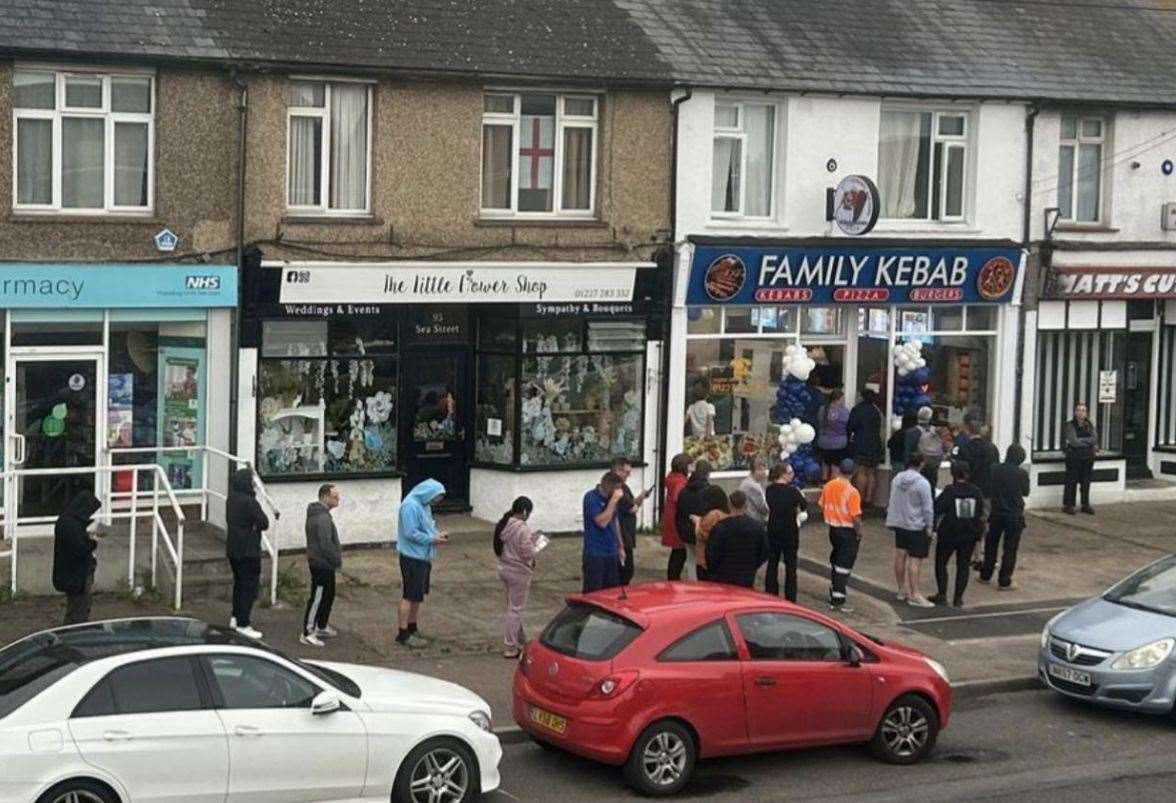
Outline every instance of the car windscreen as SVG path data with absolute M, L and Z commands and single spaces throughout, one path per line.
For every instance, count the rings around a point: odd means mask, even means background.
M 1104 595 L 1104 599 L 1124 606 L 1176 617 L 1176 554 L 1157 562 L 1141 570 L 1122 581 Z
M 361 688 L 349 678 L 338 671 L 297 659 L 286 658 L 313 674 L 321 680 L 348 695 L 357 699 L 361 697 Z
M 549 624 L 540 637 L 540 642 L 549 649 L 571 657 L 592 661 L 611 660 L 643 632 L 637 625 L 615 614 L 587 604 L 575 603 L 569 605 Z

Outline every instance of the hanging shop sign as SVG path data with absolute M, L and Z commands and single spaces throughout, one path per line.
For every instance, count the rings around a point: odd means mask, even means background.
M 651 263 L 453 263 L 443 264 L 402 262 L 378 264 L 344 263 L 291 263 L 282 269 L 280 303 L 354 303 L 398 304 L 459 302 L 464 303 L 506 303 L 627 302 L 633 299 L 635 272 L 640 267 L 656 267 Z
M 234 266 L 197 264 L 132 266 L 121 265 L 2 264 L 0 268 L 0 307 L 12 309 L 23 308 L 86 308 L 235 307 L 237 303 L 237 271 Z
M 922 246 L 874 248 L 823 246 L 737 246 L 697 245 L 687 291 L 687 305 L 734 304 L 820 304 L 995 303 L 1012 301 L 1023 253 L 1015 248 Z
M 1176 298 L 1176 267 L 1129 267 L 1125 268 L 1074 267 L 1058 269 L 1057 298 L 1069 300 L 1094 300 Z
M 868 234 L 876 226 L 881 206 L 879 192 L 873 181 L 864 176 L 852 175 L 844 177 L 834 191 L 833 220 L 844 233 L 853 236 Z

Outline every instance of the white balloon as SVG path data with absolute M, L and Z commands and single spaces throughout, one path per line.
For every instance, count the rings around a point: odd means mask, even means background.
M 791 424 L 785 423 L 780 428 L 781 437 L 787 435 L 791 433 L 793 428 Z
M 809 424 L 805 423 L 800 426 L 796 436 L 797 440 L 802 444 L 807 444 L 812 442 L 816 437 L 816 430 Z
M 794 417 L 788 422 L 794 430 L 798 427 L 803 423 L 801 419 Z
M 789 438 L 785 433 L 781 432 L 781 433 L 778 437 L 778 442 L 781 448 L 785 448 L 789 442 Z
M 918 358 L 915 364 L 917 368 L 922 368 L 926 367 L 927 361 L 923 358 Z
M 790 356 L 796 353 L 798 349 L 798 346 L 794 344 L 789 344 L 785 349 L 785 354 Z
M 793 454 L 798 450 L 798 446 L 794 443 L 789 443 L 785 448 L 784 446 L 784 451 L 789 455 Z
M 915 351 L 921 351 L 923 344 L 921 340 L 915 339 L 910 342 L 911 348 Z
M 909 371 L 905 368 L 899 367 L 897 372 L 900 377 L 904 377 L 908 375 Z
M 793 370 L 792 375 L 803 382 L 807 382 L 811 373 L 812 369 L 807 367 L 802 370 Z

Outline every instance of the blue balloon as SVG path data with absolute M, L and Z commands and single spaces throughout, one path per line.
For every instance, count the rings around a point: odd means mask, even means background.
M 930 371 L 925 367 L 918 369 L 911 374 L 916 385 L 923 385 L 927 384 L 930 378 Z
M 931 406 L 931 399 L 926 395 L 919 395 L 915 401 L 916 406 L 918 407 Z

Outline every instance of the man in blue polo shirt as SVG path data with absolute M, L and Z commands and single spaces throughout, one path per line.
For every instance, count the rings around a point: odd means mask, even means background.
M 620 567 L 624 560 L 625 553 L 619 529 L 616 523 L 617 509 L 623 495 L 623 483 L 620 477 L 610 471 L 603 476 L 598 486 L 588 492 L 583 499 L 584 542 L 583 549 L 583 593 L 620 586 Z

